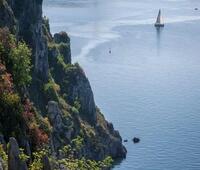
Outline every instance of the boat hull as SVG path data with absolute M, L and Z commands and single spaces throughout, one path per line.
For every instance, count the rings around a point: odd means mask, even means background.
M 164 27 L 164 24 L 157 23 L 156 22 L 154 26 L 157 27 Z

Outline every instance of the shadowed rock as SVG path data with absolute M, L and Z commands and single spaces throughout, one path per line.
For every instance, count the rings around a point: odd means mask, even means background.
M 4 27 L 5 26 L 12 30 L 14 30 L 15 21 L 14 18 L 13 12 L 10 8 L 7 3 L 7 1 L 3 0 L 1 0 L 0 3 L 0 27 Z
M 6 152 L 7 147 L 6 149 L 6 143 L 3 135 L 0 135 L 0 143 L 3 147 L 3 148 Z
M 43 169 L 41 170 L 51 170 L 52 169 L 48 158 L 47 156 L 44 156 L 42 161 L 43 165 Z
M 20 160 L 19 153 L 20 155 L 19 147 L 17 142 L 15 138 L 11 137 L 9 140 L 8 156 L 8 170 L 28 170 L 26 163 L 24 161 Z
M 67 33 L 63 31 L 55 34 L 54 35 L 54 39 L 55 43 L 70 43 L 70 39 Z

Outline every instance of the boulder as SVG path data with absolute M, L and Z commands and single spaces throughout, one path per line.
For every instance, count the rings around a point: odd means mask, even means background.
M 134 143 L 139 143 L 140 141 L 140 139 L 136 137 L 134 137 L 133 140 Z
M 25 162 L 21 160 L 20 159 L 19 155 L 20 153 L 18 144 L 15 138 L 11 137 L 9 140 L 8 156 L 8 170 L 28 170 L 26 163 L 27 162 Z

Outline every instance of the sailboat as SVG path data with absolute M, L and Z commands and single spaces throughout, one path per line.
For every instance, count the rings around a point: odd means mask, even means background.
M 160 8 L 157 18 L 155 25 L 155 27 L 164 27 L 164 24 L 162 20 L 161 14 L 161 10 Z

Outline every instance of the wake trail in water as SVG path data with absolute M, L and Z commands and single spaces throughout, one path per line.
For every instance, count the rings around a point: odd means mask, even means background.
M 94 36 L 95 34 L 93 29 L 91 29 L 93 25 L 93 23 L 90 23 L 83 26 L 77 26 L 76 29 L 73 29 L 76 31 L 70 32 L 70 36 L 71 35 L 76 37 L 87 38 L 89 39 L 88 43 L 84 46 L 82 48 L 80 54 L 79 53 L 76 57 L 75 55 L 75 60 L 79 60 L 89 55 L 90 52 L 98 46 L 104 43 L 107 43 L 113 40 L 121 37 L 120 32 L 114 31 L 113 30 L 118 27 L 129 26 L 151 25 L 152 25 L 152 27 L 155 21 L 155 18 L 151 18 L 147 19 L 139 20 L 127 19 L 123 19 L 117 20 L 114 22 L 103 22 L 99 24 L 104 26 L 103 30 L 100 30 L 102 31 L 95 33 L 98 34 L 98 38 L 97 38 Z M 165 24 L 171 24 L 175 23 L 188 22 L 200 20 L 200 16 L 178 16 L 175 18 L 165 18 Z M 80 31 L 81 29 L 82 31 L 82 32 Z M 92 33 L 93 31 L 93 35 Z

